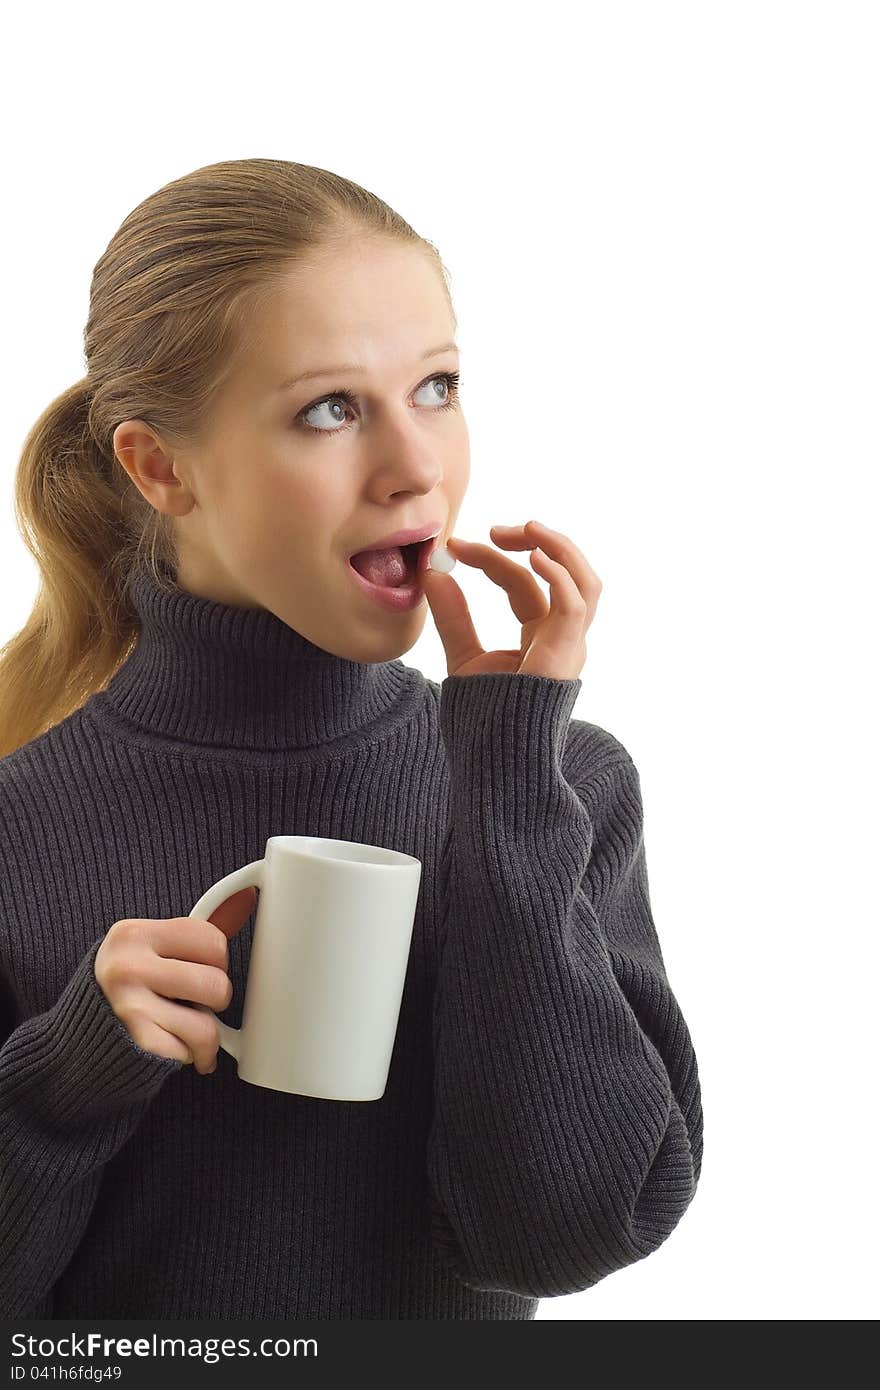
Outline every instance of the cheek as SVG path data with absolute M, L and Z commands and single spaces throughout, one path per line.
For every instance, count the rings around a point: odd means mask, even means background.
M 468 486 L 470 477 L 470 465 L 469 450 L 466 445 L 455 457 L 448 462 L 444 471 L 446 490 L 451 502 L 460 503 Z
M 285 548 L 302 556 L 326 554 L 351 512 L 352 501 L 326 465 L 305 466 L 302 462 L 283 458 L 273 460 L 247 488 L 241 499 L 241 515 L 252 533 L 262 533 L 266 543 L 276 554 Z
M 287 479 L 282 499 L 289 509 L 289 524 L 306 547 L 317 553 L 324 551 L 345 523 L 352 510 L 352 499 L 328 468 L 301 469 Z

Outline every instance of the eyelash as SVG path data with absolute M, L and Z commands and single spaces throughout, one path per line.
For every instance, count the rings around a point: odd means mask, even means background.
M 336 436 L 348 430 L 349 426 L 344 425 L 332 430 L 324 429 L 306 424 L 304 417 L 313 410 L 330 401 L 342 399 L 353 411 L 356 405 L 356 394 L 345 387 L 305 406 L 295 417 L 295 421 L 300 428 L 320 436 Z M 431 376 L 419 384 L 417 391 L 434 380 L 447 380 L 448 394 L 447 400 L 441 403 L 435 410 L 442 411 L 458 408 L 459 400 L 459 390 L 460 372 L 445 372 Z

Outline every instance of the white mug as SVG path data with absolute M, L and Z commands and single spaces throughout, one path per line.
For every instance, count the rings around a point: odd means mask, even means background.
M 255 1085 L 318 1098 L 353 1101 L 377 1100 L 384 1095 L 399 1016 L 421 875 L 421 860 L 401 852 L 359 842 L 301 835 L 276 835 L 267 839 L 265 856 L 230 873 L 205 891 L 188 916 L 206 918 L 225 900 L 248 885 L 258 887 L 259 893 L 240 1030 L 223 1023 L 205 1004 L 192 1004 L 216 1017 L 221 1045 L 236 1060 L 238 1077 Z

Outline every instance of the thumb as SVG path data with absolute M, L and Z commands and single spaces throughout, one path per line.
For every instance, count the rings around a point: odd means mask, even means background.
M 424 592 L 446 655 L 448 671 L 452 672 L 469 660 L 484 652 L 474 627 L 464 593 L 451 574 L 428 569 L 423 578 Z
M 213 911 L 207 920 L 222 929 L 228 938 L 236 935 L 252 912 L 255 905 L 256 891 L 254 887 L 249 886 L 231 895 Z

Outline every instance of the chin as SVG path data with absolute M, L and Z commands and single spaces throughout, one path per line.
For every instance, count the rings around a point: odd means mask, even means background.
M 388 615 L 396 624 L 396 630 L 368 632 L 363 629 L 352 633 L 350 639 L 345 645 L 345 654 L 352 660 L 367 663 L 379 663 L 397 659 L 402 656 L 412 648 L 420 636 L 424 627 L 426 614 L 422 606 L 404 614 Z

